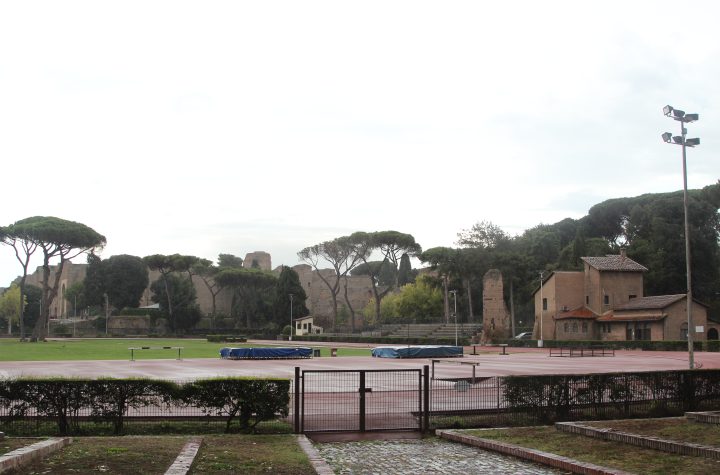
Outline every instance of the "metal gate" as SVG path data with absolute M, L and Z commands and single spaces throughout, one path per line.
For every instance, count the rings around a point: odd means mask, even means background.
M 424 381 L 427 377 L 427 369 L 424 377 L 421 369 L 375 370 L 302 370 L 296 367 L 295 380 L 296 394 L 295 407 L 295 432 L 361 431 L 420 430 L 427 426 L 427 417 L 423 407 L 427 407 L 427 393 L 422 389 L 429 386 Z

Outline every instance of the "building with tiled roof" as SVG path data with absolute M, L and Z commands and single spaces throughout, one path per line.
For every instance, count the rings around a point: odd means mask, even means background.
M 542 285 L 534 294 L 536 321 L 534 331 L 535 338 L 546 340 L 596 340 L 607 341 L 630 340 L 686 340 L 688 328 L 686 294 L 643 296 L 643 274 L 649 270 L 639 263 L 628 258 L 623 251 L 620 255 L 609 255 L 601 257 L 582 257 L 584 271 L 554 271 L 544 279 Z M 707 306 L 693 300 L 693 325 L 695 329 L 694 339 L 718 338 L 718 325 L 707 321 Z
M 620 255 L 607 255 L 603 257 L 582 257 L 581 260 L 590 266 L 600 271 L 636 272 L 645 272 L 649 270 L 640 264 L 627 257 L 624 253 Z

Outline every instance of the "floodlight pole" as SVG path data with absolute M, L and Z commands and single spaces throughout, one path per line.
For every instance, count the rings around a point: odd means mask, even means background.
M 686 150 L 685 136 L 687 130 L 684 126 L 684 122 L 681 122 L 682 135 L 683 139 L 682 146 L 683 187 L 684 221 L 685 245 L 686 269 L 687 301 L 688 337 L 689 369 L 695 368 L 694 359 L 694 333 L 692 313 L 692 295 L 691 272 L 691 256 L 690 247 L 688 201 L 687 181 Z
M 293 325 L 293 300 L 294 296 L 291 292 L 289 295 L 290 303 L 290 326 L 289 341 L 292 341 Z
M 664 133 L 663 137 L 666 143 L 674 143 L 682 146 L 683 192 L 684 220 L 685 246 L 686 268 L 686 279 L 687 293 L 686 297 L 687 311 L 687 323 L 688 327 L 687 332 L 689 369 L 694 369 L 695 365 L 694 360 L 694 329 L 692 315 L 692 295 L 691 272 L 691 256 L 690 247 L 688 202 L 687 179 L 686 150 L 688 144 L 686 138 L 687 132 L 686 123 L 698 120 L 699 116 L 696 114 L 686 114 L 682 111 L 677 110 L 670 106 L 665 106 L 663 111 L 666 116 L 680 122 L 681 128 L 681 139 L 679 143 L 673 137 L 673 142 L 669 141 Z M 699 139 L 690 139 L 693 143 L 689 146 L 699 145 Z
M 543 335 L 543 312 L 544 308 L 543 301 L 543 281 L 544 271 L 540 271 L 540 309 L 539 313 L 540 321 L 540 333 L 538 341 L 538 347 L 542 348 L 544 346 Z
M 454 308 L 455 330 L 455 346 L 458 346 L 458 336 L 457 315 L 457 300 L 456 298 L 457 294 L 457 290 L 452 290 L 449 292 L 453 295 L 454 303 Z

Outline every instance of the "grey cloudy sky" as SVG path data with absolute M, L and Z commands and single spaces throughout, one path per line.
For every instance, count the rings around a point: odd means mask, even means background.
M 690 136 L 702 137 L 702 145 L 688 153 L 689 187 L 699 188 L 716 182 L 720 101 L 720 3 L 713 1 L 567 1 L 446 2 L 400 1 L 326 2 L 304 1 L 145 1 L 1 2 L 0 7 L 0 153 L 3 175 L 1 225 L 34 215 L 51 215 L 84 223 L 108 237 L 103 257 L 119 254 L 183 253 L 214 259 L 220 253 L 271 252 L 274 265 L 296 263 L 298 249 L 355 231 L 392 229 L 413 234 L 424 248 L 454 244 L 457 232 L 488 219 L 514 235 L 537 224 L 584 216 L 591 205 L 609 198 L 682 189 L 680 149 L 661 143 L 660 132 L 678 132 L 678 125 L 661 114 L 666 103 L 701 115 L 701 121 L 690 125 Z M 21 270 L 10 248 L 0 246 L 0 286 L 6 285 Z

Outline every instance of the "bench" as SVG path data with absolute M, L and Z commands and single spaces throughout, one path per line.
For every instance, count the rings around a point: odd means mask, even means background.
M 593 357 L 598 356 L 602 357 L 609 356 L 615 356 L 615 352 L 614 348 L 610 348 L 600 345 L 595 345 L 588 347 L 565 347 L 549 348 L 549 356 L 564 357 Z
M 467 365 L 472 366 L 472 373 L 471 384 L 474 384 L 476 380 L 476 367 L 480 366 L 480 363 L 476 362 L 465 361 L 449 360 L 444 360 L 434 359 L 430 361 L 432 362 L 431 372 L 431 379 L 434 380 L 435 378 L 435 364 L 438 363 L 450 364 L 463 365 Z
M 177 350 L 177 360 L 182 360 L 181 355 L 181 350 L 185 348 L 183 347 L 159 346 L 155 347 L 149 346 L 144 346 L 140 347 L 131 347 L 127 348 L 131 351 L 131 357 L 130 361 L 135 361 L 134 356 L 134 352 L 137 350 Z

